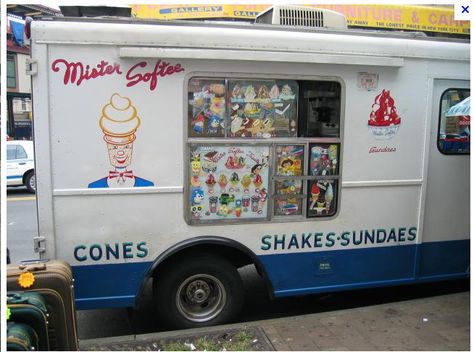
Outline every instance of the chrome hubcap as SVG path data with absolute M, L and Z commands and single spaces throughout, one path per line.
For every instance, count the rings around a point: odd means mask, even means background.
M 33 175 L 30 179 L 29 183 L 31 188 L 34 190 L 36 190 L 36 186 L 35 175 Z
M 200 304 L 206 301 L 209 297 L 211 289 L 207 282 L 203 280 L 195 280 L 189 284 L 186 290 L 186 294 L 189 301 L 195 303 Z
M 211 275 L 205 274 L 197 274 L 188 278 L 182 283 L 178 289 L 176 297 L 176 304 L 179 312 L 187 319 L 194 322 L 205 322 L 214 318 L 221 313 L 227 300 L 227 296 L 222 282 L 217 278 Z

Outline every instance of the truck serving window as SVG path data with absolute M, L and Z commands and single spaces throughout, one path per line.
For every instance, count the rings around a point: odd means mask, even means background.
M 440 105 L 438 143 L 438 148 L 442 154 L 470 154 L 470 89 L 448 89 L 443 94 L 441 98 Z
M 186 154 L 189 162 L 185 176 L 188 181 L 185 190 L 185 212 L 188 223 L 193 224 L 212 222 L 241 222 L 279 220 L 302 220 L 336 216 L 339 197 L 341 86 L 337 81 L 304 81 L 280 79 L 230 78 L 195 77 L 188 81 L 187 120 L 187 143 Z

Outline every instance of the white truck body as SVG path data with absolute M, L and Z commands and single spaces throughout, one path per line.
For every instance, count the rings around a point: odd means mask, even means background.
M 469 89 L 470 45 L 465 42 L 346 31 L 302 30 L 268 26 L 196 23 L 163 23 L 110 20 L 71 20 L 33 21 L 31 45 L 39 234 L 38 248 L 42 258 L 66 259 L 73 267 L 76 283 L 76 302 L 79 309 L 134 306 L 146 280 L 153 276 L 160 281 L 160 264 L 174 254 L 202 245 L 212 245 L 215 249 L 231 247 L 244 253 L 256 264 L 275 297 L 463 277 L 468 275 L 470 226 L 469 182 L 469 155 L 443 155 L 437 147 L 441 95 L 448 89 Z M 314 143 L 335 143 L 339 147 L 336 210 L 329 217 L 288 219 L 272 215 L 274 168 L 267 169 L 269 196 L 262 219 L 242 220 L 235 218 L 203 222 L 204 212 L 194 223 L 189 212 L 191 191 L 190 149 L 199 144 L 269 149 L 269 165 L 275 165 L 277 144 Z M 194 138 L 188 123 L 189 108 L 188 93 L 190 80 L 197 77 L 252 80 L 331 81 L 340 85 L 339 135 L 331 138 L 310 137 L 274 138 Z M 126 119 L 134 128 L 132 172 L 144 178 L 147 187 L 112 188 L 105 186 L 90 187 L 94 180 L 103 180 L 111 167 L 105 140 L 110 137 L 102 123 L 115 123 L 115 114 L 107 121 L 100 119 L 113 106 L 127 107 L 126 100 L 112 102 L 114 93 L 129 100 L 128 109 L 135 107 L 140 120 Z M 379 140 L 367 124 L 378 95 L 388 91 L 395 104 L 401 121 L 395 132 Z

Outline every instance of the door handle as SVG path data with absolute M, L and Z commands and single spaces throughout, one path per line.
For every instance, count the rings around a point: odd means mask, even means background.
M 27 163 L 25 162 L 20 162 L 19 165 L 25 165 Z

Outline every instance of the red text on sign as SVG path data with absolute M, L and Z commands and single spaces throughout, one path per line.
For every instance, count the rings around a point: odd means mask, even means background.
M 163 77 L 184 71 L 184 69 L 179 63 L 173 66 L 166 62 L 159 59 L 151 72 L 140 72 L 140 69 L 146 69 L 148 65 L 147 62 L 143 61 L 136 64 L 129 69 L 126 75 L 126 79 L 128 80 L 127 87 L 131 87 L 141 82 L 147 83 L 150 82 L 149 88 L 153 91 L 156 87 L 158 83 L 159 77 Z
M 121 69 L 119 64 L 114 63 L 110 64 L 106 61 L 102 60 L 96 66 L 91 68 L 90 65 L 85 65 L 80 62 L 69 62 L 64 59 L 58 59 L 52 62 L 52 68 L 53 72 L 58 72 L 64 67 L 64 74 L 63 81 L 65 85 L 70 84 L 68 83 L 75 84 L 74 83 L 78 86 L 85 80 L 93 79 L 107 75 L 117 74 L 120 75 L 122 74 Z

